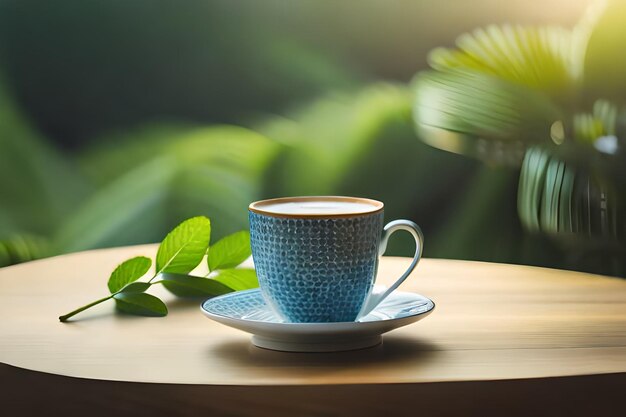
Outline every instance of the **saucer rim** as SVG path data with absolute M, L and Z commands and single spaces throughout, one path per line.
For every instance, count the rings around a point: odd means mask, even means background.
M 205 309 L 205 304 L 216 300 L 230 297 L 245 293 L 256 292 L 261 292 L 260 288 L 254 288 L 252 289 L 237 291 L 206 299 L 200 305 L 200 309 L 203 314 L 210 318 L 229 320 L 246 323 L 259 323 L 257 324 L 285 327 L 308 327 L 314 329 L 317 327 L 321 328 L 330 326 L 343 327 L 347 325 L 354 326 L 368 326 L 374 323 L 387 323 L 428 315 L 434 311 L 436 307 L 436 303 L 430 298 L 418 293 L 405 291 L 397 291 L 397 293 L 403 293 L 415 295 L 422 297 L 430 303 L 430 308 L 424 311 L 408 315 L 403 317 L 382 319 L 381 320 L 367 321 L 316 322 L 304 322 L 300 323 L 294 322 L 272 322 L 250 319 L 244 319 L 211 312 Z

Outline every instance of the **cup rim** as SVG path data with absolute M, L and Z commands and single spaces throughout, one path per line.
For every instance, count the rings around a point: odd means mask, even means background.
M 368 198 L 361 197 L 339 196 L 295 196 L 293 197 L 282 197 L 255 201 L 249 205 L 248 210 L 254 213 L 274 217 L 286 218 L 311 219 L 334 218 L 346 218 L 366 216 L 378 213 L 384 211 L 384 204 L 380 201 Z M 264 210 L 262 206 L 271 204 L 291 202 L 316 201 L 321 201 L 358 202 L 371 205 L 373 209 L 364 211 L 332 214 L 322 213 L 303 214 L 285 213 L 280 213 Z

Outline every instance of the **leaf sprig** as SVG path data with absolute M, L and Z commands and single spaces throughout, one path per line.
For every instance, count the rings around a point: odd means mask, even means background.
M 146 316 L 165 316 L 168 312 L 167 306 L 161 299 L 145 292 L 153 285 L 161 284 L 173 294 L 183 297 L 217 296 L 225 293 L 258 287 L 258 282 L 254 269 L 235 268 L 251 255 L 249 231 L 241 231 L 225 237 L 210 247 L 211 222 L 207 217 L 199 216 L 184 221 L 171 231 L 160 244 L 156 257 L 156 266 L 154 275 L 146 281 L 138 281 L 147 274 L 152 265 L 152 260 L 141 255 L 127 260 L 117 266 L 110 276 L 108 282 L 109 295 L 88 304 L 58 318 L 63 323 L 80 312 L 111 299 L 115 301 L 117 310 L 124 313 Z M 208 275 L 204 277 L 187 275 L 201 263 L 207 254 Z

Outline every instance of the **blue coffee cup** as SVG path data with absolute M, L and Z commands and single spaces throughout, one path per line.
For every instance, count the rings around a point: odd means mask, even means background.
M 383 227 L 384 206 L 382 202 L 364 198 L 332 196 L 286 197 L 255 202 L 249 205 L 249 215 L 252 253 L 261 291 L 268 305 L 286 322 L 304 323 L 327 322 L 349 322 L 354 321 L 370 312 L 406 279 L 416 266 L 421 256 L 423 245 L 423 236 L 419 227 L 413 222 L 406 220 L 396 220 Z M 373 294 L 372 290 L 376 279 L 379 257 L 384 253 L 389 236 L 397 230 L 406 230 L 414 236 L 416 244 L 415 256 L 407 271 L 388 289 L 380 294 Z

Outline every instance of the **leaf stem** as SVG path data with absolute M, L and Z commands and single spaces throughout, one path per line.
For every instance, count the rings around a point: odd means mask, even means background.
M 108 296 L 95 301 L 79 308 L 65 315 L 60 316 L 59 319 L 61 322 L 65 322 L 70 318 L 75 315 L 89 308 L 108 300 L 112 298 L 114 294 Z

